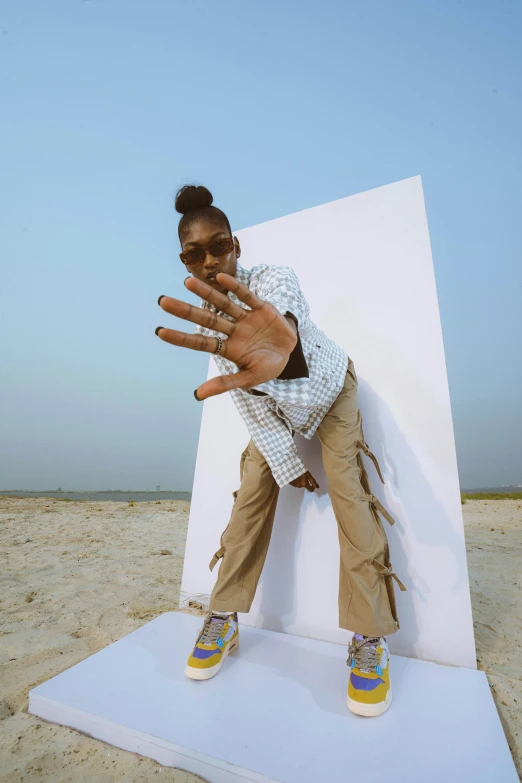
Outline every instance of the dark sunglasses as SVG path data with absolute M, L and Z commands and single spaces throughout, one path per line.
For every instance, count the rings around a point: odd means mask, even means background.
M 191 248 L 180 253 L 180 258 L 185 265 L 192 265 L 204 261 L 208 252 L 214 257 L 224 256 L 232 251 L 234 247 L 234 242 L 232 238 L 227 237 L 222 239 L 216 240 L 212 242 L 206 247 L 197 247 Z

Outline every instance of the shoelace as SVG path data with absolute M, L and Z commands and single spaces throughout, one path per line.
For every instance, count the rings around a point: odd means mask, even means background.
M 380 665 L 380 655 L 377 651 L 377 646 L 380 640 L 375 638 L 367 638 L 369 639 L 357 640 L 353 639 L 348 649 L 348 654 L 347 665 L 352 666 L 352 660 L 355 667 L 364 672 L 370 672 Z
M 222 633 L 225 622 L 227 622 L 227 618 L 210 614 L 205 620 L 201 634 L 198 640 L 198 643 L 207 644 L 211 644 L 215 643 Z

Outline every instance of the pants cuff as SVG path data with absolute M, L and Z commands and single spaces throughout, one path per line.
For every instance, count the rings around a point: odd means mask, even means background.
M 363 627 L 361 627 L 361 623 L 339 623 L 340 628 L 365 636 L 372 637 L 386 637 L 396 632 L 399 628 L 398 623 L 394 620 L 390 620 L 390 622 L 379 627 L 370 624 Z

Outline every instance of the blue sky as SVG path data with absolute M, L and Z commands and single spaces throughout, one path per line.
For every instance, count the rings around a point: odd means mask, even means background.
M 201 411 L 191 392 L 206 376 L 207 355 L 171 349 L 153 335 L 161 315 L 156 300 L 160 293 L 185 296 L 172 196 L 185 181 L 206 184 L 235 230 L 421 173 L 423 179 L 445 341 L 461 486 L 475 487 L 522 482 L 521 344 L 522 326 L 521 216 L 522 212 L 522 7 L 519 2 L 474 0 L 322 2 L 130 0 L 4 0 L 0 4 L 0 167 L 3 184 L 0 195 L 2 417 L 1 488 L 191 489 Z

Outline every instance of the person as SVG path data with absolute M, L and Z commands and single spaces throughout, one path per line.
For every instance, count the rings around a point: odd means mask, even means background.
M 235 493 L 231 515 L 209 569 L 221 560 L 207 614 L 187 662 L 186 675 L 199 681 L 217 675 L 223 661 L 239 644 L 238 612 L 249 612 L 267 553 L 280 489 L 286 485 L 313 492 L 320 486 L 301 460 L 293 438 L 296 432 L 308 439 L 318 434 L 330 497 L 338 528 L 340 555 L 338 604 L 340 628 L 354 632 L 348 648 L 347 708 L 360 716 L 377 716 L 389 708 L 392 696 L 387 637 L 399 628 L 392 578 L 405 589 L 392 569 L 387 538 L 380 515 L 393 525 L 393 519 L 372 492 L 362 456 L 364 452 L 373 462 L 380 478 L 384 482 L 377 460 L 365 441 L 357 395 L 358 381 L 353 361 L 346 352 L 314 324 L 297 275 L 291 266 L 263 263 L 248 269 L 240 265 L 241 247 L 224 212 L 213 205 L 213 195 L 203 186 L 185 185 L 176 193 L 175 208 L 181 215 L 178 227 L 181 260 L 191 274 L 185 279 L 185 287 L 201 299 L 199 307 L 162 294 L 157 301 L 163 311 L 197 325 L 193 334 L 158 326 L 155 334 L 168 344 L 213 354 L 220 374 L 199 385 L 193 395 L 200 401 L 229 391 L 251 437 L 240 458 L 240 487 Z

